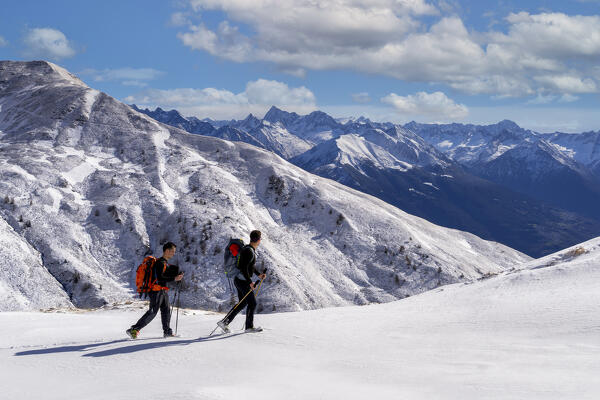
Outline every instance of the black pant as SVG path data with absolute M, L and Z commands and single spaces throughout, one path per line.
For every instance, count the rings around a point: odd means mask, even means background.
M 161 313 L 161 319 L 164 333 L 172 333 L 170 326 L 170 314 L 168 292 L 164 289 L 159 291 L 152 291 L 148 293 L 149 295 L 150 302 L 148 311 L 142 316 L 136 324 L 132 326 L 133 329 L 140 330 L 152 321 L 160 309 Z
M 251 289 L 249 282 L 235 278 L 234 283 L 238 292 L 238 298 L 240 299 L 244 298 L 245 299 L 241 302 L 230 311 L 229 316 L 225 321 L 228 325 L 232 321 L 239 312 L 246 306 L 246 318 L 245 327 L 246 329 L 253 328 L 253 319 L 255 310 L 257 304 L 254 291 L 248 294 Z

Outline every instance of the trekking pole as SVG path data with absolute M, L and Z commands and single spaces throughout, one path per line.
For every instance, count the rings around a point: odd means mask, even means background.
M 261 279 L 258 286 L 256 290 L 255 296 L 257 296 L 263 281 L 266 277 L 265 275 L 265 278 Z M 265 271 L 264 269 L 263 274 L 267 275 L 266 274 L 267 270 L 265 267 Z
M 180 282 L 182 281 L 178 281 L 177 284 L 177 290 L 173 299 L 173 302 L 171 306 L 171 310 L 169 316 L 169 321 L 171 317 L 173 312 L 173 308 L 175 307 L 175 303 L 177 302 L 177 306 L 176 329 L 175 334 L 177 334 L 177 329 L 178 319 L 180 300 Z
M 223 317 L 221 321 L 225 320 L 238 306 L 239 304 L 243 302 L 248 295 L 256 289 L 250 289 L 252 290 L 248 291 L 244 297 L 227 313 L 225 317 Z M 219 327 L 216 327 L 210 334 L 209 336 L 213 336 L 212 335 L 216 330 Z M 264 278 L 260 281 L 258 288 L 260 288 L 260 284 L 261 285 Z
M 180 285 L 181 281 L 178 282 L 177 297 L 177 307 L 176 322 L 176 326 L 175 335 L 177 335 L 178 325 L 178 318 L 180 306 L 180 293 L 181 287 Z

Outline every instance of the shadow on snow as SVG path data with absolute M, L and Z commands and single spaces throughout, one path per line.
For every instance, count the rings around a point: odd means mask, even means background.
M 138 343 L 128 346 L 123 346 L 95 352 L 83 354 L 82 357 L 103 357 L 124 354 L 128 354 L 137 352 L 147 350 L 172 346 L 185 345 L 196 343 L 213 341 L 226 339 L 244 334 L 244 332 L 230 334 L 220 334 L 193 339 L 177 340 L 168 340 L 159 339 L 161 341 L 145 343 Z M 21 356 L 49 354 L 68 352 L 83 352 L 96 347 L 111 345 L 126 342 L 133 342 L 129 339 L 122 339 L 104 342 L 46 348 L 17 352 L 14 356 Z M 158 338 L 149 338 L 145 339 L 136 339 L 135 342 L 143 341 L 158 340 Z

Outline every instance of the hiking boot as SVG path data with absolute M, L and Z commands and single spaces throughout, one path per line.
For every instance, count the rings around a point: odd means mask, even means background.
M 224 321 L 219 321 L 218 323 L 217 321 L 217 326 L 225 333 L 229 333 L 230 331 L 229 326 L 228 328 L 228 323 L 227 323 Z
M 246 327 L 245 332 L 250 333 L 260 332 L 263 331 L 263 328 L 259 327 L 250 327 L 252 328 L 247 328 Z
M 139 330 L 132 328 L 130 328 L 126 330 L 126 334 L 132 339 L 136 339 L 137 338 L 139 334 Z

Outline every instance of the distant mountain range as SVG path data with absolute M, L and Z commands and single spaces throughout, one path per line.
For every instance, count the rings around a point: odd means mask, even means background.
M 408 212 L 444 226 L 468 231 L 490 240 L 496 240 L 537 258 L 600 235 L 600 131 L 577 134 L 542 134 L 523 129 L 509 120 L 486 126 L 457 124 L 421 124 L 414 122 L 403 125 L 373 122 L 365 118 L 337 120 L 319 110 L 303 116 L 272 107 L 261 120 L 250 114 L 244 121 L 202 121 L 214 127 L 204 129 L 202 134 L 249 143 L 271 151 L 307 170 L 377 197 Z M 177 111 L 149 110 L 139 110 L 161 122 L 178 121 L 181 127 L 198 119 L 182 117 Z

